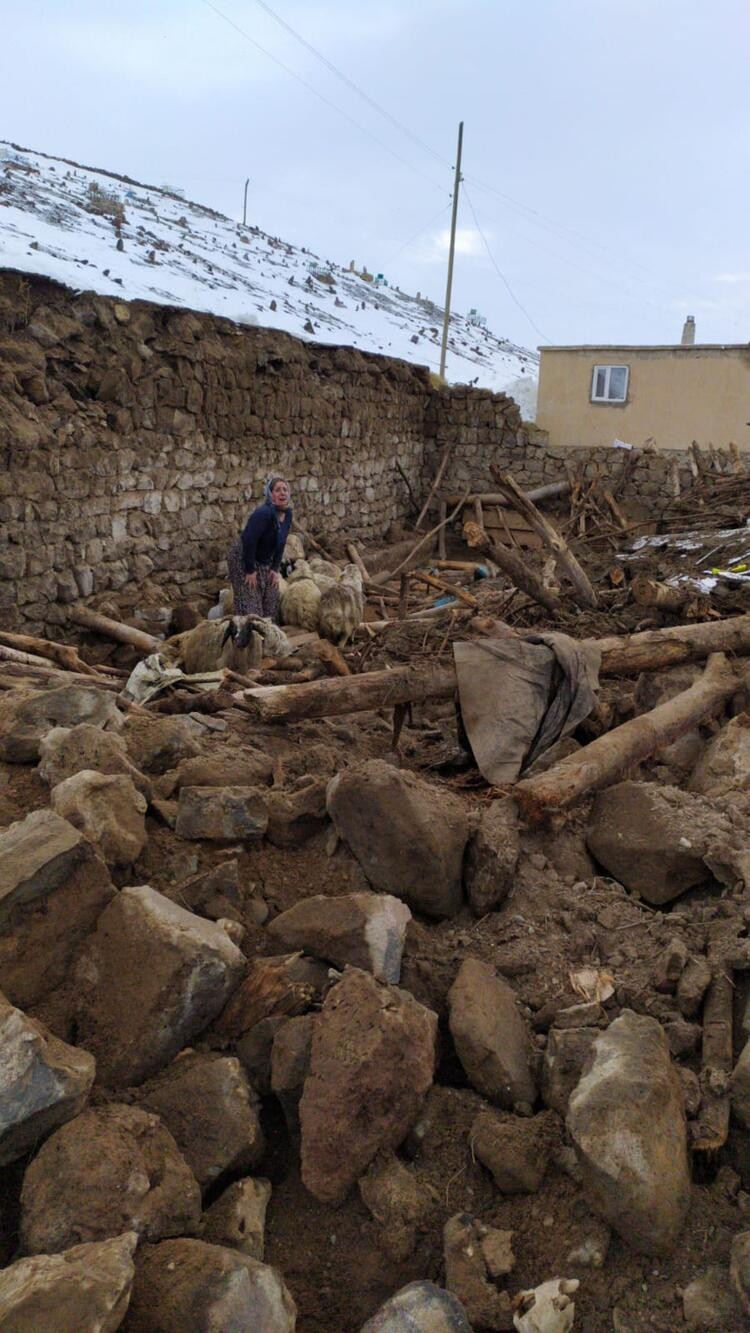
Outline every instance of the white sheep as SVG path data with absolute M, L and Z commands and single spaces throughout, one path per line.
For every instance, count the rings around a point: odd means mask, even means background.
M 207 618 L 212 621 L 223 619 L 233 614 L 234 602 L 233 590 L 230 586 L 229 588 L 223 588 L 219 591 L 217 604 L 210 608 Z
M 341 576 L 341 570 L 337 565 L 318 556 L 314 556 L 310 559 L 309 564 L 313 577 L 317 582 L 319 578 L 333 582 L 338 582 Z
M 347 564 L 344 568 L 338 581 L 322 592 L 318 610 L 318 621 L 319 633 L 340 647 L 345 646 L 362 620 L 364 608 L 363 584 L 361 575 L 355 564 Z
M 305 560 L 299 560 L 281 590 L 281 617 L 284 624 L 299 626 L 308 630 L 316 630 L 318 623 L 318 610 L 322 592 L 312 577 L 310 566 Z

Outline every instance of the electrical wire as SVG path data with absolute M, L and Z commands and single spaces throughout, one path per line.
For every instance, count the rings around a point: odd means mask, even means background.
M 413 172 L 429 182 L 433 187 L 442 191 L 446 188 L 434 180 L 401 156 L 370 131 L 363 126 L 339 106 L 320 92 L 281 60 L 270 52 L 210 0 L 201 0 L 201 2 L 254 47 L 293 78 L 322 102 L 335 111 L 387 153 Z
M 309 42 L 298 32 L 264 0 L 254 0 L 262 9 L 301 44 L 304 48 L 318 59 L 351 90 L 413 142 L 421 147 L 442 165 L 452 168 L 452 163 L 434 149 L 373 98 L 345 73 Z
M 515 295 L 506 277 L 499 267 L 489 246 L 476 214 L 473 203 L 464 182 L 464 193 L 470 208 L 476 227 L 483 242 L 489 258 L 498 275 L 505 286 L 512 300 L 525 316 L 531 326 L 544 342 L 551 343 L 551 339 L 546 334 L 542 332 L 529 313 Z

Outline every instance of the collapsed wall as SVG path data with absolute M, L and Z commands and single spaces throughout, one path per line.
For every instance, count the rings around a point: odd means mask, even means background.
M 548 450 L 545 435 L 523 425 L 516 403 L 506 395 L 465 387 L 435 389 L 426 368 L 349 348 L 303 342 L 279 331 L 238 325 L 219 317 L 71 291 L 49 280 L 0 269 L 0 615 L 6 627 L 46 633 L 65 622 L 67 604 L 146 582 L 189 596 L 225 574 L 225 553 L 272 469 L 288 475 L 293 482 L 297 519 L 313 533 L 376 541 L 409 512 L 409 486 L 418 499 L 426 493 L 447 447 L 450 455 L 443 490 L 492 489 L 491 463 L 512 471 L 523 486 L 563 477 L 572 451 Z M 664 493 L 670 460 L 662 455 L 641 457 L 628 483 L 638 496 Z M 591 451 L 586 463 L 608 473 L 621 467 L 620 451 Z

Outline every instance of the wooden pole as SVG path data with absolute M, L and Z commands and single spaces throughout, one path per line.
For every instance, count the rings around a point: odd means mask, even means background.
M 262 722 L 280 721 L 289 722 L 393 707 L 398 703 L 417 702 L 427 699 L 448 699 L 453 697 L 457 687 L 455 670 L 452 666 L 423 670 L 407 667 L 336 678 L 325 678 L 302 685 L 283 685 L 272 687 L 259 687 L 243 693 L 236 702 Z
M 614 781 L 630 766 L 652 756 L 719 708 L 740 686 L 741 678 L 729 664 L 722 653 L 710 656 L 702 677 L 688 689 L 647 713 L 632 719 L 599 737 L 538 776 L 521 780 L 513 790 L 514 799 L 525 816 L 539 823 L 556 811 L 568 808 L 584 796 Z
M 558 569 L 567 576 L 574 589 L 574 600 L 582 607 L 591 609 L 598 605 L 597 595 L 587 576 L 560 533 L 553 527 L 535 505 L 523 492 L 510 474 L 502 474 L 491 465 L 490 469 L 496 482 L 514 508 L 525 517 L 555 558 Z
M 561 603 L 557 595 L 545 587 L 533 570 L 513 551 L 508 548 L 498 546 L 491 540 L 486 532 L 473 522 L 467 522 L 464 526 L 464 536 L 467 543 L 471 548 L 487 554 L 502 571 L 509 577 L 516 587 L 524 592 L 553 615 L 559 611 Z
M 165 642 L 138 629 L 100 614 L 84 606 L 75 605 L 68 608 L 68 619 L 74 623 L 114 640 L 131 646 L 146 654 L 150 654 L 163 648 Z
M 452 212 L 448 269 L 443 327 L 442 334 L 439 372 L 441 380 L 445 381 L 445 375 L 449 327 L 456 230 L 458 207 L 459 191 L 461 180 L 461 165 L 463 130 L 463 122 L 460 122 L 458 130 L 457 156 L 455 169 Z
M 438 489 L 442 481 L 448 462 L 453 445 L 448 444 L 444 451 L 436 474 L 426 499 L 416 521 L 415 528 L 419 529 L 429 509 L 433 496 Z

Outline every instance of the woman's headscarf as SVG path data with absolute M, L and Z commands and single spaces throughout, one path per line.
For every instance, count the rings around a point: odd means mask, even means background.
M 276 475 L 270 477 L 265 483 L 263 492 L 265 501 L 274 508 L 272 492 L 275 485 L 280 481 L 286 481 L 286 478 L 280 475 Z M 292 506 L 291 504 L 287 507 L 291 510 Z

